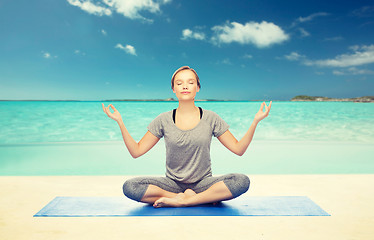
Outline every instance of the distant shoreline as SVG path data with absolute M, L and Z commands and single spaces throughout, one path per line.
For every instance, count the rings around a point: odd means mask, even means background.
M 353 98 L 333 98 L 317 96 L 298 95 L 294 97 L 290 100 L 273 100 L 271 101 L 284 102 L 290 102 L 288 101 L 297 102 L 366 102 L 374 102 L 374 96 L 368 96 Z M 0 100 L 1 103 L 6 101 L 11 102 L 15 101 L 46 102 L 116 102 L 120 101 L 125 102 L 123 101 L 130 102 L 178 102 L 178 100 L 173 98 L 169 98 L 165 99 L 120 99 L 98 100 Z M 266 102 L 271 100 L 230 100 L 208 99 L 197 99 L 196 102 L 260 102 L 264 101 Z
M 374 96 L 366 96 L 354 98 L 333 98 L 317 96 L 298 95 L 290 100 L 293 101 L 304 101 L 323 102 L 366 102 L 374 102 Z

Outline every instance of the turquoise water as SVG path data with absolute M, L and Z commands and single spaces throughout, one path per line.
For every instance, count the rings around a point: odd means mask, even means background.
M 117 124 L 107 116 L 102 110 L 101 102 L 0 102 L 0 144 L 38 143 L 55 142 L 81 142 L 104 141 L 121 141 L 122 137 Z M 298 141 L 344 141 L 362 143 L 374 143 L 374 104 L 368 103 L 322 102 L 273 102 L 270 116 L 261 122 L 255 134 L 257 140 L 283 141 L 287 140 Z M 147 125 L 159 114 L 177 107 L 178 102 L 110 102 L 119 110 L 127 128 L 134 139 L 140 140 L 147 130 Z M 196 102 L 197 106 L 217 112 L 230 126 L 230 131 L 237 137 L 244 136 L 261 104 L 260 102 Z
M 47 102 L 24 101 L 20 102 L 0 102 L 0 175 L 114 175 L 164 174 L 165 147 L 162 139 L 150 152 L 138 159 L 132 159 L 122 141 L 121 133 L 117 124 L 102 111 L 101 102 Z M 254 138 L 246 153 L 240 158 L 224 148 L 214 137 L 212 143 L 212 151 L 213 173 L 223 173 L 230 171 L 237 171 L 246 173 L 275 174 L 318 173 L 374 173 L 373 159 L 374 153 L 374 104 L 368 103 L 336 102 L 273 102 L 269 117 L 258 125 Z M 135 140 L 139 141 L 147 130 L 147 125 L 159 114 L 177 107 L 177 102 L 105 102 L 106 105 L 112 103 L 120 112 L 127 128 Z M 245 134 L 262 102 L 196 102 L 196 105 L 217 112 L 230 126 L 230 130 L 238 140 Z

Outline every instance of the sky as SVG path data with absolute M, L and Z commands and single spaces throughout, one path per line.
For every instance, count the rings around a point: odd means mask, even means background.
M 374 1 L 346 1 L 318 0 L 312 1 L 286 0 L 282 1 L 272 0 L 231 1 L 215 0 L 196 1 L 158 0 L 0 0 L 0 100 L 91 100 L 120 99 L 157 99 L 176 98 L 171 89 L 171 77 L 175 70 L 186 65 L 195 69 L 201 81 L 201 89 L 195 99 L 248 100 L 288 100 L 297 95 L 322 96 L 337 98 L 349 98 L 374 95 Z

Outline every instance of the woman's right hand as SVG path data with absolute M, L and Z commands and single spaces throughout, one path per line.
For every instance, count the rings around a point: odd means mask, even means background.
M 271 100 L 269 106 L 267 106 L 265 102 L 262 102 L 260 109 L 256 114 L 254 119 L 257 123 L 264 119 L 265 118 L 269 115 L 269 112 L 271 108 L 272 101 Z M 265 105 L 265 112 L 263 112 L 263 109 Z
M 104 111 L 108 116 L 109 117 L 116 121 L 117 122 L 123 121 L 122 120 L 122 118 L 120 114 L 112 104 L 108 105 L 108 107 L 105 107 L 103 103 L 102 102 L 102 106 Z M 112 114 L 109 108 L 110 107 L 112 108 L 114 112 Z

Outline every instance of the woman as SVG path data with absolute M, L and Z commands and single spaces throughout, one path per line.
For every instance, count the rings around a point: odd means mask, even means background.
M 153 204 L 154 207 L 184 207 L 207 203 L 213 203 L 234 198 L 244 193 L 248 190 L 250 182 L 248 176 L 241 174 L 229 174 L 217 177 L 212 177 L 210 157 L 210 146 L 212 134 L 218 138 L 221 143 L 232 152 L 240 156 L 244 154 L 253 137 L 257 124 L 269 114 L 272 101 L 268 106 L 263 102 L 248 131 L 239 142 L 228 129 L 229 125 L 213 111 L 203 109 L 195 106 L 195 97 L 200 88 L 200 81 L 196 71 L 186 65 L 178 69 L 172 76 L 171 85 L 172 89 L 179 101 L 178 109 L 159 114 L 148 126 L 148 131 L 138 143 L 131 137 L 124 124 L 120 114 L 111 103 L 107 108 L 102 104 L 105 113 L 119 124 L 125 144 L 133 158 L 140 157 L 148 151 L 158 142 L 160 138 L 164 137 L 166 146 L 166 177 L 139 177 L 127 180 L 123 186 L 123 191 L 126 196 L 136 201 Z M 114 111 L 112 114 L 109 107 Z M 265 105 L 265 112 L 262 111 Z

